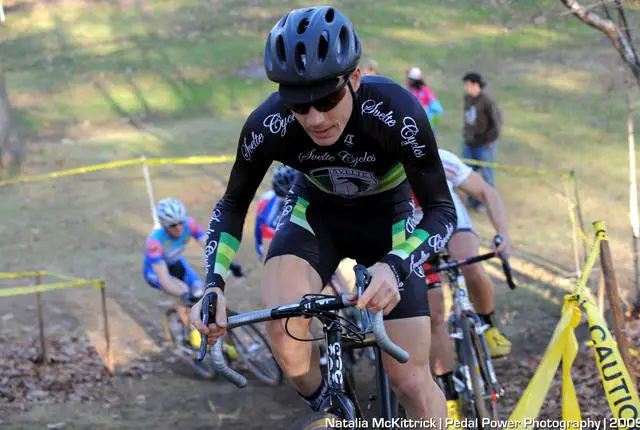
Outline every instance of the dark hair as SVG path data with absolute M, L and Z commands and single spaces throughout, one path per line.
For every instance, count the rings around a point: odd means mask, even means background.
M 486 83 L 480 74 L 476 72 L 470 72 L 466 74 L 465 74 L 463 78 L 463 82 L 468 81 L 476 83 L 481 87 L 479 88 L 484 88 L 486 85 Z
M 410 79 L 408 79 L 408 84 L 410 87 L 415 89 L 418 90 L 426 86 L 426 84 L 423 79 L 416 80 Z

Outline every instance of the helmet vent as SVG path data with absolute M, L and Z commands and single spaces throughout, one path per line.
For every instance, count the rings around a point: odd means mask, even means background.
M 295 62 L 298 73 L 302 73 L 306 71 L 307 63 L 307 58 L 306 47 L 303 42 L 299 42 L 296 46 L 295 51 Z
M 318 47 L 318 57 L 321 62 L 324 62 L 327 56 L 328 51 L 329 47 L 329 36 L 327 31 L 326 30 L 321 33 L 319 40 Z
M 284 41 L 282 35 L 279 35 L 276 39 L 276 49 L 277 57 L 279 62 L 284 64 L 286 61 L 286 57 Z
M 299 23 L 297 29 L 297 33 L 299 34 L 303 34 L 309 26 L 310 22 L 308 18 L 304 17 Z
M 287 14 L 281 19 L 279 27 L 282 28 L 284 27 L 288 18 L 288 15 L 290 14 Z
M 335 12 L 333 8 L 329 8 L 325 15 L 325 20 L 328 24 L 329 23 L 333 22 L 335 16 Z
M 342 63 L 346 58 L 348 54 L 349 48 L 349 39 L 348 35 L 349 35 L 347 28 L 343 25 L 339 34 L 337 46 L 337 51 L 338 61 Z

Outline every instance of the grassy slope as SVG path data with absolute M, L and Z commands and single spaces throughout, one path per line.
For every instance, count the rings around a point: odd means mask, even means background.
M 264 37 L 272 24 L 291 6 L 291 2 L 235 0 L 200 2 L 185 0 L 177 2 L 147 2 L 142 9 L 103 2 L 43 4 L 8 16 L 11 24 L 2 44 L 2 60 L 14 103 L 24 112 L 26 130 L 43 135 L 65 132 L 71 138 L 58 145 L 33 145 L 27 171 L 32 173 L 146 154 L 150 156 L 232 152 L 245 115 L 275 87 L 263 79 L 239 76 L 238 69 L 260 63 Z M 331 1 L 352 17 L 363 41 L 365 59 L 375 58 L 384 74 L 401 81 L 404 69 L 416 63 L 427 72 L 428 81 L 444 103 L 446 114 L 438 129 L 442 146 L 458 152 L 461 116 L 461 74 L 472 68 L 484 74 L 501 105 L 506 121 L 498 157 L 500 162 L 558 169 L 575 168 L 578 172 L 586 221 L 604 217 L 612 229 L 613 248 L 622 270 L 630 266 L 626 221 L 626 157 L 624 109 L 618 76 L 612 72 L 616 60 L 607 40 L 571 18 L 540 26 L 505 31 L 505 25 L 524 23 L 539 12 L 541 2 L 520 2 L 509 9 L 487 6 L 477 0 L 397 1 L 378 3 L 359 1 Z M 0 191 L 6 204 L 5 232 L 22 231 L 26 222 L 40 230 L 79 223 L 99 236 L 117 227 L 140 236 L 148 226 L 143 183 L 126 181 L 136 174 L 128 172 L 102 174 L 109 182 L 67 178 L 52 190 L 46 184 Z M 563 186 L 556 180 L 498 174 L 499 187 L 509 205 L 512 231 L 520 257 L 541 256 L 549 265 L 571 266 L 571 245 L 565 205 L 553 194 Z M 158 196 L 175 194 L 202 206 L 195 210 L 204 219 L 212 201 L 200 168 L 166 169 L 167 178 L 154 182 Z M 174 143 L 122 126 L 113 103 L 132 114 L 148 119 L 162 136 Z M 536 291 L 536 273 L 522 274 L 523 282 L 532 285 L 522 295 L 550 299 L 554 290 Z M 63 252 L 46 261 L 76 271 Z M 205 169 L 222 185 L 226 179 L 226 166 Z M 117 267 L 130 257 L 111 255 L 101 270 Z M 44 239 L 46 244 L 64 242 L 65 228 Z M 26 239 L 22 233 L 6 243 L 40 240 L 37 232 Z M 486 220 L 479 219 L 476 224 L 485 237 L 491 232 Z M 5 268 L 28 264 L 18 255 Z M 556 316 L 559 302 L 556 294 L 548 313 Z M 563 11 L 556 1 L 547 0 L 550 10 Z M 42 204 L 52 216 L 42 220 Z M 512 305 L 519 312 L 526 312 L 526 305 Z M 107 98 L 95 84 L 109 90 Z M 69 251 L 80 245 L 74 238 Z M 21 246 L 32 253 L 34 244 Z M 620 284 L 627 287 L 626 271 Z M 308 5 L 313 2 L 297 1 L 296 5 Z

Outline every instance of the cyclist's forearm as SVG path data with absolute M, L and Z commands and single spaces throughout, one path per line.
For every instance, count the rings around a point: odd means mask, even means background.
M 157 263 L 151 265 L 152 269 L 156 275 L 158 282 L 163 290 L 172 294 L 172 295 L 179 296 L 183 291 L 181 283 L 175 278 L 169 274 L 168 269 L 165 262 Z
M 508 221 L 507 212 L 502 200 L 498 193 L 494 188 L 489 186 L 484 189 L 483 191 L 481 200 L 487 208 L 487 213 L 494 228 L 497 233 L 503 236 L 508 236 Z
M 206 242 L 205 250 L 206 270 L 206 287 L 215 286 L 223 290 L 228 276 L 228 270 L 235 257 L 242 235 L 243 226 L 247 211 L 236 207 L 223 198 L 216 206 L 213 211 L 209 226 Z

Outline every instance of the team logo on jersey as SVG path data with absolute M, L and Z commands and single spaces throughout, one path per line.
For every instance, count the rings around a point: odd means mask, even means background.
M 380 110 L 381 106 L 383 105 L 383 101 L 377 102 L 371 99 L 369 99 L 362 103 L 361 108 L 362 114 L 366 114 L 371 115 L 378 119 L 388 127 L 392 127 L 396 125 L 396 121 L 393 116 L 393 111 L 386 112 L 386 113 Z
M 250 142 L 247 142 L 247 138 L 245 135 L 243 144 L 241 148 L 242 155 L 245 160 L 250 161 L 253 153 L 258 147 L 258 146 L 264 142 L 264 135 L 261 133 L 257 133 L 251 132 L 251 138 Z
M 342 160 L 344 162 L 350 166 L 355 168 L 358 164 L 363 163 L 368 163 L 375 162 L 376 158 L 375 154 L 370 154 L 366 152 L 362 155 L 357 155 L 355 156 L 347 151 L 343 150 L 338 153 L 338 155 Z
M 377 188 L 379 181 L 373 173 L 350 168 L 338 167 L 328 167 L 311 170 L 309 174 L 321 184 L 324 189 L 343 196 L 354 196 L 367 194 Z
M 326 161 L 331 162 L 335 161 L 335 156 L 334 156 L 327 152 L 317 152 L 315 148 L 311 149 L 311 150 L 303 152 L 298 155 L 298 159 L 300 162 L 311 161 Z
M 413 153 L 416 158 L 420 158 L 426 155 L 423 151 L 426 145 L 420 145 L 416 138 L 419 132 L 419 129 L 417 125 L 415 120 L 411 117 L 403 117 L 403 126 L 401 130 L 401 138 L 403 139 L 401 143 L 402 146 L 410 145 L 412 149 Z
M 352 134 L 347 134 L 344 140 L 345 146 L 352 148 L 354 144 L 353 139 L 354 135 Z
M 280 134 L 283 138 L 286 134 L 288 125 L 295 120 L 295 119 L 292 113 L 284 118 L 281 117 L 280 113 L 276 113 L 268 116 L 264 119 L 263 124 L 266 128 L 267 127 L 272 134 Z

